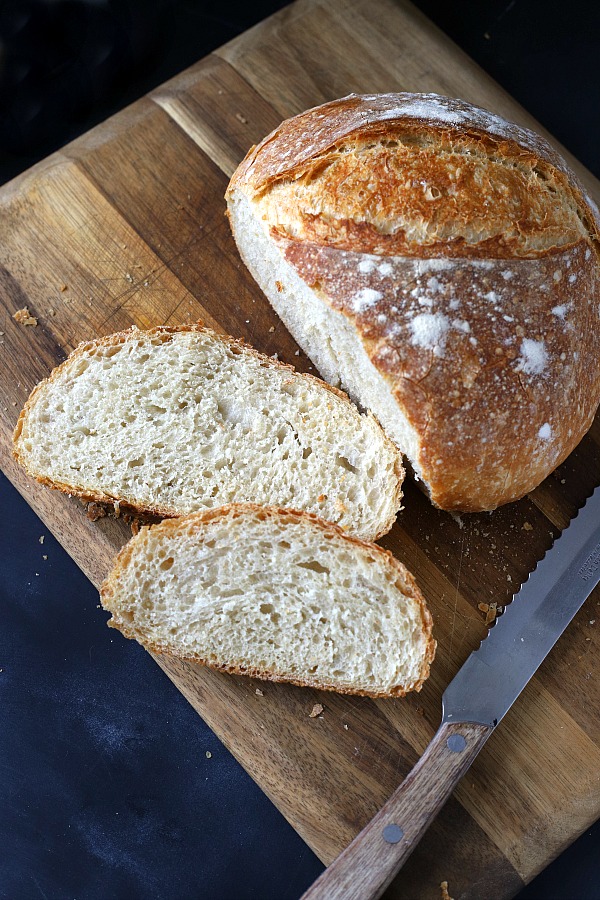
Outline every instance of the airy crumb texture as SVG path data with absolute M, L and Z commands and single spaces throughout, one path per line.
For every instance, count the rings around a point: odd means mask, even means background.
M 309 514 L 246 504 L 235 505 L 143 528 L 118 555 L 114 568 L 100 589 L 102 605 L 113 614 L 109 623 L 151 650 L 193 660 L 224 671 L 318 688 L 374 696 L 401 696 L 411 690 L 419 690 L 428 673 L 435 651 L 431 617 L 411 574 L 387 552 L 376 546 L 345 535 L 340 529 Z
M 347 397 L 314 378 L 261 355 L 244 345 L 196 325 L 178 329 L 160 328 L 145 332 L 135 329 L 81 346 L 44 382 L 36 388 L 21 415 L 15 434 L 15 455 L 30 473 L 42 482 L 97 503 L 122 504 L 131 511 L 174 517 L 240 500 L 310 510 L 363 538 L 373 539 L 390 529 L 400 505 L 402 472 L 401 456 L 371 414 L 361 415 Z

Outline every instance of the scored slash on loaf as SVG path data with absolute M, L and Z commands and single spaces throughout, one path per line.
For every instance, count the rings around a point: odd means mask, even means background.
M 436 506 L 453 511 L 488 510 L 525 495 L 563 461 L 590 427 L 600 396 L 600 286 L 598 210 L 559 154 L 540 136 L 466 103 L 433 94 L 398 94 L 347 96 L 287 120 L 248 154 L 234 174 L 227 192 L 230 224 L 242 258 L 279 315 L 326 380 L 347 390 L 351 397 L 374 414 L 408 459 Z
M 84 344 L 34 390 L 19 418 L 14 440 L 15 457 L 39 481 L 89 501 L 117 505 L 135 513 L 174 517 L 240 500 L 310 510 L 364 539 L 374 539 L 390 529 L 400 506 L 403 473 L 400 455 L 371 414 L 361 414 L 345 395 L 312 377 L 256 352 L 251 347 L 198 326 L 158 327 L 145 332 L 134 329 Z
M 323 689 L 373 696 L 402 696 L 408 691 L 421 689 L 435 652 L 431 617 L 411 574 L 385 550 L 342 533 L 341 529 L 310 514 L 246 504 L 236 504 L 143 528 L 123 549 L 101 589 L 102 605 L 113 614 L 109 623 L 154 652 L 163 652 L 229 672 Z

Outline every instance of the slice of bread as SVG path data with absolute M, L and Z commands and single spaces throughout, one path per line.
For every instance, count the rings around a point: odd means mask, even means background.
M 239 342 L 196 325 L 143 331 L 133 329 L 82 345 L 33 391 L 19 419 L 14 438 L 16 459 L 39 481 L 92 502 L 122 505 L 125 511 L 171 517 L 241 501 L 309 510 L 362 538 L 371 540 L 390 530 L 400 505 L 403 472 L 400 455 L 371 414 L 361 414 L 345 395 L 309 375 L 303 375 Z
M 377 696 L 402 696 L 410 690 L 420 690 L 435 652 L 431 616 L 411 574 L 387 550 L 345 535 L 339 528 L 307 513 L 242 504 L 233 505 L 144 528 L 119 553 L 113 570 L 100 589 L 102 605 L 113 614 L 109 624 L 154 652 L 163 652 L 224 671 L 340 692 Z

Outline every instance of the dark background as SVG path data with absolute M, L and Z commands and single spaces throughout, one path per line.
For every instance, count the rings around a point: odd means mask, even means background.
M 0 900 L 191 900 L 198 897 L 219 900 L 295 900 L 321 871 L 321 864 L 138 644 L 106 629 L 96 592 L 8 482 L 0 474 Z M 266 0 L 250 4 L 157 0 L 99 1 L 0 2 L 0 184 L 285 4 Z M 511 0 L 507 2 L 418 0 L 417 5 L 600 177 L 600 74 L 600 3 Z M 519 900 L 600 900 L 600 825 L 595 826 L 522 892 Z

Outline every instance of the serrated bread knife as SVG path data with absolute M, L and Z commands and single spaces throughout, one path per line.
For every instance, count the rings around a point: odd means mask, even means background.
M 379 812 L 303 896 L 303 900 L 363 900 L 380 896 L 407 859 L 490 735 L 505 715 L 600 579 L 600 486 L 589 499 L 514 597 L 478 649 L 471 654 L 443 694 L 442 722 L 423 756 Z

